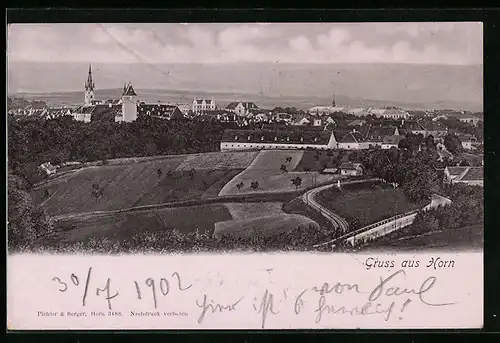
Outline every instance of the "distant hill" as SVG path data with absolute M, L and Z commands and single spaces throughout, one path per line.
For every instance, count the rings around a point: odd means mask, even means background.
M 132 81 L 142 100 L 186 103 L 192 101 L 193 97 L 215 97 L 216 102 L 222 106 L 231 101 L 243 100 L 256 102 L 260 107 L 291 106 L 302 108 L 330 104 L 333 96 L 339 106 L 396 106 L 418 109 L 438 109 L 451 108 L 482 112 L 482 97 L 483 91 L 482 66 L 393 65 L 387 64 L 285 64 L 251 63 L 247 64 L 194 65 L 102 64 L 93 65 L 94 77 L 98 90 L 96 94 L 98 99 L 118 98 L 124 82 Z M 83 85 L 88 68 L 87 64 L 71 63 L 8 63 L 8 94 L 29 98 L 36 98 L 58 103 L 79 104 L 83 101 Z

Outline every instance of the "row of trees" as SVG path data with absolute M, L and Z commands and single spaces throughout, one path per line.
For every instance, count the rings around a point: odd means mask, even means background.
M 403 187 L 405 194 L 410 201 L 416 202 L 430 199 L 431 194 L 439 189 L 441 181 L 434 166 L 436 159 L 436 152 L 429 149 L 418 151 L 413 151 L 405 149 L 392 149 L 384 150 L 362 150 L 354 152 L 349 156 L 349 161 L 362 163 L 366 171 L 373 176 L 381 178 L 388 182 L 396 184 Z
M 39 165 L 45 162 L 56 164 L 67 161 L 78 161 L 85 162 L 129 157 L 216 151 L 218 150 L 224 127 L 215 120 L 165 120 L 147 117 L 141 117 L 134 123 L 120 123 L 97 121 L 88 123 L 78 122 L 69 117 L 64 117 L 46 120 L 29 118 L 20 120 L 16 120 L 9 115 L 8 124 L 8 158 L 9 166 L 14 174 L 21 175 L 31 183 L 39 181 L 44 176 L 38 169 Z

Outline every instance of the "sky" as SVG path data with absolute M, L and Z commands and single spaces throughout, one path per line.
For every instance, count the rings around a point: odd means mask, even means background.
M 174 23 L 146 24 L 10 24 L 8 30 L 8 45 L 7 50 L 9 62 L 74 62 L 97 63 L 230 63 L 253 62 L 288 63 L 391 63 L 457 65 L 472 65 L 483 64 L 483 39 L 482 22 L 400 23 L 254 23 L 232 24 L 178 24 Z

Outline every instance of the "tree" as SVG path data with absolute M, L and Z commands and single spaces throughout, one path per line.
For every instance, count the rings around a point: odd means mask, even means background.
M 287 168 L 285 164 L 283 164 L 280 166 L 280 170 L 283 174 L 284 173 L 288 172 Z
M 50 197 L 50 193 L 48 189 L 45 189 L 43 193 L 43 197 L 46 199 L 48 199 Z
M 161 168 L 158 168 L 157 170 L 157 174 L 160 179 L 163 173 Z
M 8 178 L 8 248 L 14 250 L 28 248 L 32 247 L 36 240 L 40 237 L 51 232 L 53 228 L 53 224 L 43 209 L 39 206 L 35 205 L 33 199 L 28 191 L 29 187 L 26 181 L 20 177 L 9 173 Z
M 292 159 L 292 157 L 291 156 L 287 156 L 285 160 L 285 163 L 291 163 Z
M 244 186 L 244 184 L 245 183 L 241 182 L 236 185 L 236 186 L 238 190 L 241 190 Z
M 190 169 L 189 172 L 188 172 L 191 179 L 194 179 L 195 173 L 194 167 L 193 169 Z
M 252 181 L 251 184 L 251 188 L 255 191 L 259 186 L 259 182 L 257 181 Z
M 296 188 L 296 190 L 299 188 L 302 182 L 302 179 L 298 176 L 295 178 L 291 179 L 292 183 Z
M 446 148 L 450 153 L 455 154 L 460 152 L 463 150 L 462 145 L 460 140 L 457 135 L 451 134 L 447 134 L 444 139 L 444 144 Z
M 92 186 L 92 195 L 94 198 L 96 203 L 97 203 L 99 199 L 103 196 L 103 188 L 102 188 L 97 184 L 95 182 Z
M 332 150 L 328 150 L 327 155 L 329 158 L 329 162 L 331 162 L 331 160 L 334 154 Z

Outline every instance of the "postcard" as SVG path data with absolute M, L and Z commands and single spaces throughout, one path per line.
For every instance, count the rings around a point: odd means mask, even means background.
M 483 324 L 483 244 L 484 240 L 483 157 L 483 26 L 477 22 L 390 22 L 326 23 L 14 23 L 8 24 L 7 63 L 8 203 L 7 322 L 9 330 L 183 330 L 238 329 L 253 330 L 290 329 L 411 329 L 482 328 Z

